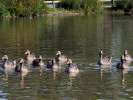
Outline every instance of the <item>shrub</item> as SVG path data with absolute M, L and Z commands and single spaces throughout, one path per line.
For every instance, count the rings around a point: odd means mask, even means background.
M 61 7 L 65 9 L 69 9 L 69 10 L 71 9 L 76 10 L 83 9 L 85 13 L 92 12 L 96 12 L 100 10 L 101 9 L 101 5 L 99 1 L 100 0 L 62 0 L 61 5 Z
M 125 11 L 126 12 L 130 12 L 133 8 L 133 0 L 120 0 L 122 1 L 117 1 L 116 4 L 117 9 L 121 9 Z
M 11 15 L 12 16 L 21 16 L 25 17 L 27 16 L 39 14 L 46 13 L 48 9 L 46 5 L 46 4 L 43 3 L 43 0 L 0 0 L 0 15 L 3 16 Z
M 62 8 L 69 9 L 77 10 L 80 9 L 81 4 L 81 0 L 62 0 L 61 5 Z
M 5 4 L 0 1 L 0 16 L 3 16 L 1 17 L 6 16 L 10 16 L 9 10 L 8 12 L 6 5 L 5 7 Z

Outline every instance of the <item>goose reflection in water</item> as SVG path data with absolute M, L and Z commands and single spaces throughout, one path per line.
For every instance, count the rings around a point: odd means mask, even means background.
M 8 80 L 8 69 L 6 68 L 4 68 L 4 74 L 2 76 L 2 80 L 5 80 L 3 81 Z
M 17 76 L 20 76 L 20 87 L 24 87 L 24 77 L 29 73 L 27 72 L 22 72 L 17 74 L 19 75 Z
M 126 87 L 125 81 L 125 77 L 129 70 L 129 68 L 125 68 L 127 69 L 119 69 L 119 71 L 117 72 L 121 73 L 121 87 L 124 88 Z
M 44 66 L 40 66 L 39 72 L 39 76 L 41 80 L 42 78 L 43 70 Z
M 4 74 L 2 78 L 4 80 L 8 80 L 8 74 L 13 74 L 14 72 L 14 70 L 6 68 L 3 68 L 4 72 Z
M 56 74 L 61 72 L 61 69 L 59 68 L 53 68 L 52 71 L 53 75 L 53 79 L 56 79 Z
M 112 72 L 110 64 L 109 66 L 105 66 L 101 65 L 99 66 L 100 68 L 100 79 L 103 80 L 103 76 L 104 72 Z
M 70 89 L 72 85 L 72 80 L 75 79 L 78 74 L 79 73 L 68 73 L 68 78 L 67 85 Z
M 4 74 L 2 75 L 3 85 L 2 86 L 4 87 L 8 85 L 8 80 L 10 79 L 8 79 L 10 75 L 11 77 L 14 72 L 15 71 L 7 68 L 2 69 L 4 70 Z

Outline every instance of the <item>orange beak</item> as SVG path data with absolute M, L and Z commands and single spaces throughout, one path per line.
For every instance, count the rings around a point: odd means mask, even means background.
M 127 54 L 127 51 L 125 51 L 125 54 Z
M 39 59 L 42 59 L 42 56 L 39 56 Z
M 123 59 L 125 59 L 123 55 L 122 58 Z
M 103 51 L 101 51 L 101 54 L 103 54 Z
M 28 52 L 25 52 L 26 55 Z
M 20 63 L 23 63 L 23 60 L 21 58 Z
M 2 59 L 5 59 L 5 57 L 2 57 Z
M 58 52 L 55 54 L 58 55 Z
M 67 64 L 70 64 L 70 61 L 67 61 Z

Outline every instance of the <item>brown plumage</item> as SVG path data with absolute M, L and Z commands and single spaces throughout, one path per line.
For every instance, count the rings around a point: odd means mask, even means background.
M 28 65 L 25 65 L 24 63 L 24 59 L 20 58 L 20 59 L 19 63 L 20 61 L 19 65 L 16 66 L 15 71 L 16 72 L 28 72 Z
M 41 54 L 38 59 L 33 60 L 33 61 L 32 65 L 35 66 L 44 66 L 44 63 L 42 59 L 42 58 Z
M 9 56 L 5 55 L 1 58 L 4 59 L 4 62 L 2 66 L 4 68 L 14 69 L 16 65 L 16 61 L 14 60 L 15 61 L 10 61 L 9 62 L 8 57 Z
M 29 60 L 32 61 L 36 59 L 35 54 L 33 52 L 31 55 L 29 50 L 28 49 L 25 53 L 26 55 L 25 60 Z
M 100 51 L 99 54 L 99 59 L 98 64 L 101 65 L 110 65 L 111 63 L 112 57 L 103 57 L 103 51 Z
M 58 64 L 57 66 L 56 61 L 54 58 L 53 60 L 48 62 L 47 67 L 47 68 L 51 68 L 55 69 L 58 68 Z
M 116 68 L 119 69 L 129 68 L 129 64 L 127 62 L 124 57 L 124 55 L 121 56 L 121 61 L 117 64 Z
M 127 50 L 124 50 L 124 56 L 125 60 L 130 61 L 132 61 L 132 59 L 130 55 L 129 56 Z
M 56 56 L 55 60 L 58 61 L 67 61 L 67 57 L 65 55 L 61 55 L 61 52 L 59 50 L 56 54 Z
M 73 64 L 71 59 L 70 58 L 67 62 L 67 65 L 69 66 L 66 67 L 65 72 L 74 73 L 78 73 L 79 71 L 79 70 L 76 64 Z

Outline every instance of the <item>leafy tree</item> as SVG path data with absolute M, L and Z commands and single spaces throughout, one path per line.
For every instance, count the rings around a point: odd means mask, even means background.
M 83 9 L 86 14 L 89 12 L 97 12 L 101 7 L 100 8 L 101 5 L 99 1 L 100 0 L 62 0 L 62 4 L 61 2 L 62 8 L 68 9 L 72 9 L 76 10 Z
M 116 4 L 117 9 L 121 9 L 125 11 L 126 12 L 131 12 L 133 8 L 133 0 L 120 0 L 122 1 L 117 1 Z
M 47 7 L 43 2 L 43 0 L 0 0 L 0 15 L 3 16 L 7 16 L 5 15 L 10 14 L 12 16 L 25 16 L 23 17 L 27 16 L 39 14 L 45 13 L 47 9 Z

